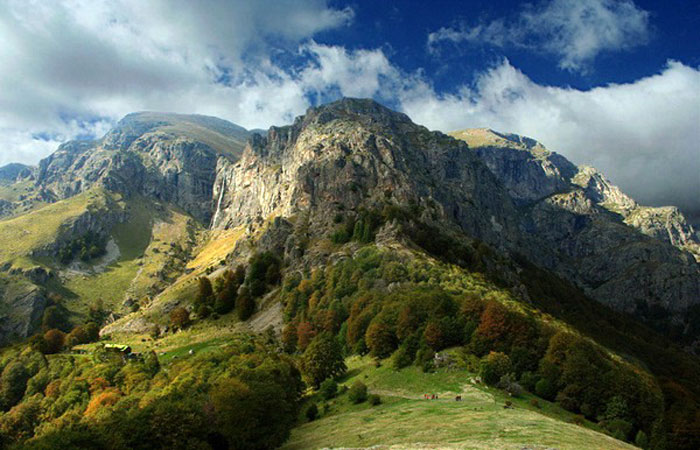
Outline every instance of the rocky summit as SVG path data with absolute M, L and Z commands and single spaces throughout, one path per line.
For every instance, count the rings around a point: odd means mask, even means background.
M 519 397 L 524 385 L 533 397 L 529 409 L 540 410 L 536 395 L 590 427 L 629 441 L 633 434 L 692 443 L 695 424 L 677 411 L 699 411 L 695 354 L 700 338 L 700 241 L 678 208 L 641 206 L 594 168 L 579 167 L 531 138 L 484 129 L 469 129 L 448 134 L 432 131 L 371 100 L 348 98 L 310 109 L 291 124 L 255 133 L 214 117 L 146 112 L 128 115 L 100 140 L 67 142 L 33 168 L 15 164 L 0 169 L 0 340 L 4 346 L 23 341 L 40 353 L 125 351 L 124 341 L 154 356 L 138 359 L 154 378 L 164 363 L 173 370 L 201 370 L 173 360 L 199 351 L 232 352 L 232 366 L 264 371 L 245 355 L 254 353 L 277 363 L 267 387 L 287 376 L 283 390 L 300 385 L 298 366 L 308 387 L 317 390 L 326 378 L 339 377 L 350 363 L 381 393 L 393 376 L 378 369 L 389 356 L 396 370 L 415 364 L 425 372 L 446 367 L 445 383 L 476 403 L 491 395 L 472 380 L 469 388 L 451 385 L 450 370 L 479 371 L 485 381 Z M 85 417 L 139 390 L 130 375 L 106 376 L 98 404 L 86 407 Z M 266 449 L 284 442 L 297 416 L 301 390 L 290 395 L 281 435 L 249 437 Z M 290 446 L 360 445 L 354 435 L 328 444 L 325 432 L 302 427 L 291 437 Z M 341 355 L 328 373 L 316 373 L 312 352 Z M 206 406 L 192 411 L 221 408 L 239 400 L 208 394 Z M 590 366 L 604 375 L 606 387 L 594 392 L 591 374 L 579 375 Z M 670 365 L 678 365 L 681 374 L 671 385 Z M 327 412 L 339 407 L 328 395 Z M 371 368 L 363 357 L 368 353 L 377 361 Z M 71 340 L 54 348 L 65 332 Z M 21 401 L 21 395 L 7 402 L 8 409 Z M 260 386 L 241 375 L 256 393 Z M 110 347 L 94 347 L 99 336 Z M 259 336 L 242 342 L 240 333 Z M 42 392 L 51 393 L 48 377 Z

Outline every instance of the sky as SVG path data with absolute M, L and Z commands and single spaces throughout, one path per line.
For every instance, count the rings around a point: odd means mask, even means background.
M 417 123 L 445 132 L 478 126 L 530 136 L 578 164 L 593 165 L 643 204 L 656 205 L 675 204 L 694 215 L 700 210 L 700 3 L 686 0 L 612 0 L 454 1 L 196 0 L 0 0 L 0 165 L 11 162 L 35 164 L 66 140 L 99 138 L 126 114 L 143 110 L 206 114 L 220 117 L 250 129 L 288 124 L 309 107 L 345 96 L 373 98 L 408 115 Z

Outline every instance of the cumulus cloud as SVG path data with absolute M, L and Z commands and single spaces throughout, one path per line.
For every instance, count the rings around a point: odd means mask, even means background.
M 528 5 L 511 21 L 500 19 L 472 26 L 464 24 L 457 28 L 442 28 L 428 35 L 428 48 L 437 53 L 444 42 L 461 43 L 480 43 L 500 47 L 526 48 L 532 50 L 544 51 L 557 57 L 561 68 L 571 71 L 585 71 L 598 54 L 605 51 L 619 51 L 646 43 L 649 38 L 649 13 L 639 8 L 630 0 L 551 0 L 534 6 Z
M 697 194 L 700 190 L 700 89 L 700 70 L 671 60 L 660 73 L 626 84 L 612 84 L 585 91 L 567 88 L 538 85 L 506 60 L 479 76 L 473 86 L 465 86 L 453 94 L 439 95 L 425 82 L 412 83 L 400 94 L 403 109 L 416 121 L 429 127 L 448 131 L 471 127 L 489 127 L 500 131 L 513 132 L 532 137 L 579 164 L 593 165 L 639 200 L 648 204 L 676 204 L 690 211 L 700 209 Z
M 353 10 L 328 7 L 326 0 L 257 0 L 192 2 L 184 0 L 157 0 L 146 2 L 135 0 L 96 1 L 90 0 L 67 0 L 52 2 L 31 2 L 15 0 L 0 0 L 0 102 L 0 165 L 15 160 L 34 164 L 57 142 L 101 132 L 95 123 L 112 123 L 127 113 L 146 109 L 218 115 L 249 127 L 285 122 L 309 106 L 296 75 L 283 71 L 269 61 L 267 55 L 275 50 L 296 51 L 298 45 L 318 32 L 346 25 L 353 19 Z M 321 52 L 321 47 L 309 51 Z

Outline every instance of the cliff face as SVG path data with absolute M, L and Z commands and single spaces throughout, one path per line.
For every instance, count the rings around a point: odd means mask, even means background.
M 534 250 L 528 254 L 534 261 L 563 275 L 585 289 L 593 297 L 623 311 L 642 314 L 651 306 L 661 307 L 668 312 L 673 320 L 682 322 L 688 307 L 700 301 L 700 269 L 695 259 L 700 259 L 700 246 L 694 231 L 676 207 L 652 208 L 639 205 L 592 167 L 578 167 L 530 139 L 481 129 L 456 132 L 452 135 L 469 143 L 473 150 L 482 158 L 519 204 L 521 229 L 557 250 L 557 259 Z
M 127 116 L 100 141 L 74 141 L 64 144 L 53 154 L 40 162 L 36 184 L 47 196 L 58 199 L 69 197 L 98 185 L 127 194 L 141 194 L 177 205 L 204 223 L 209 223 L 211 211 L 210 205 L 217 161 L 219 157 L 237 160 L 249 133 L 241 128 L 219 119 L 200 116 L 188 116 L 169 114 L 141 113 Z
M 419 205 L 425 219 L 451 226 L 456 226 L 473 237 L 487 241 L 499 248 L 512 247 L 517 239 L 515 208 L 509 196 L 481 160 L 468 150 L 466 145 L 447 136 L 413 124 L 407 116 L 389 110 L 371 101 L 346 99 L 332 104 L 312 109 L 290 126 L 270 129 L 266 137 L 253 137 L 239 162 L 234 164 L 224 159 L 219 160 L 214 188 L 214 213 L 212 225 L 215 229 L 247 225 L 253 230 L 261 228 L 271 217 L 291 218 L 304 215 L 310 235 L 327 235 L 337 214 L 352 214 L 390 202 Z

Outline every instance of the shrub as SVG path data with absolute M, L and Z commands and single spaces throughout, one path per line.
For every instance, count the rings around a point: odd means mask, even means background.
M 535 388 L 535 392 L 538 396 L 551 401 L 555 398 L 557 391 L 553 384 L 546 378 L 542 378 L 536 383 Z
M 539 403 L 538 399 L 534 398 L 531 398 L 529 404 L 530 402 L 530 405 L 536 408 L 541 408 L 540 404 Z
M 170 314 L 170 322 L 173 327 L 177 329 L 183 329 L 187 327 L 190 323 L 190 314 L 185 307 L 180 306 L 173 309 Z
M 305 415 L 309 422 L 314 421 L 318 416 L 318 409 L 316 404 L 315 403 L 311 403 L 307 408 L 305 412 Z
M 518 397 L 522 395 L 523 391 L 522 387 L 515 380 L 515 376 L 512 372 L 501 377 L 497 385 L 497 387 L 504 390 L 514 397 Z
M 493 385 L 498 383 L 504 375 L 508 374 L 511 370 L 511 363 L 509 357 L 503 353 L 499 352 L 491 352 L 481 360 L 481 364 L 480 375 L 483 381 L 488 384 Z
M 381 399 L 379 395 L 375 394 L 370 394 L 368 397 L 368 401 L 370 405 L 375 406 L 381 404 Z
M 520 383 L 524 388 L 530 392 L 535 392 L 535 386 L 539 378 L 537 375 L 530 371 L 526 371 L 521 375 L 520 379 Z
M 44 335 L 44 346 L 43 353 L 48 354 L 52 354 L 59 353 L 63 348 L 65 344 L 66 337 L 64 333 L 57 329 L 52 329 L 47 331 Z
M 321 383 L 319 391 L 321 395 L 325 400 L 329 400 L 333 398 L 337 395 L 338 389 L 338 384 L 333 378 L 329 378 Z
M 367 400 L 367 386 L 360 381 L 356 381 L 350 388 L 348 392 L 348 396 L 350 401 L 355 404 L 361 403 Z

